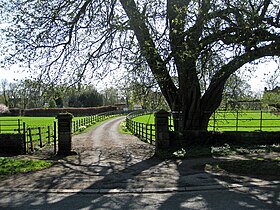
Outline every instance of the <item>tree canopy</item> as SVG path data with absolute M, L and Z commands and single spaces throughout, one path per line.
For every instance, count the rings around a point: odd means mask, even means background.
M 256 61 L 261 58 L 280 55 L 280 0 L 126 0 L 10 0 L 2 2 L 2 19 L 9 26 L 4 34 L 11 41 L 2 46 L 8 49 L 1 52 L 12 52 L 6 57 L 6 61 L 14 62 L 23 61 L 33 68 L 38 66 L 42 71 L 43 75 L 58 76 L 63 73 L 70 76 L 65 78 L 80 78 L 84 76 L 103 76 L 112 70 L 124 67 L 137 70 L 142 66 L 147 66 L 160 88 L 171 110 L 180 113 L 180 123 L 175 123 L 175 128 L 179 130 L 206 129 L 210 116 L 217 108 L 221 101 L 225 83 L 232 74 L 245 64 Z M 178 78 L 177 83 L 172 79 L 174 76 Z

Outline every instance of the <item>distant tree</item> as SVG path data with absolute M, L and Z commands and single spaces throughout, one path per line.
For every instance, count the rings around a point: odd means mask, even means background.
M 123 84 L 121 88 L 120 88 L 126 97 L 127 99 L 127 105 L 128 103 L 132 109 L 136 103 L 137 104 L 141 105 L 143 109 L 168 109 L 168 106 L 164 98 L 164 97 L 160 91 L 159 88 L 154 80 L 148 77 L 143 77 L 139 75 L 138 77 L 129 76 L 127 75 L 126 77 L 125 84 Z
M 248 83 L 247 80 L 236 74 L 232 74 L 225 84 L 225 88 L 224 88 L 222 105 L 227 109 L 246 109 L 246 107 L 241 107 L 241 101 L 245 102 L 254 100 L 254 95 L 252 91 L 251 92 L 251 87 Z M 243 105 L 245 104 L 247 103 L 243 103 Z
M 106 88 L 103 90 L 101 92 L 103 96 L 103 105 L 107 106 L 108 105 L 113 105 L 117 103 L 119 103 L 119 90 L 117 88 L 109 87 L 111 88 Z
M 55 108 L 56 106 L 56 101 L 52 98 L 49 102 L 49 108 Z
M 277 87 L 271 90 L 267 90 L 267 88 L 264 92 L 262 100 L 263 103 L 268 106 L 274 107 L 278 109 L 280 109 L 280 87 Z
M 69 98 L 69 106 L 76 107 L 92 107 L 101 106 L 103 103 L 103 96 L 92 86 L 83 86 L 78 89 L 72 89 Z
M 98 93 L 96 89 L 92 89 L 92 88 L 85 91 L 79 96 L 79 100 L 81 103 L 83 107 L 92 107 L 101 106 L 103 103 L 103 99 L 102 95 Z
M 44 103 L 48 102 L 49 98 L 46 102 L 43 97 L 45 88 L 48 86 L 44 84 L 39 80 L 25 79 L 13 84 L 15 86 L 17 86 L 16 90 L 15 90 L 17 95 L 18 101 L 18 106 L 22 107 L 23 109 L 30 108 L 38 108 L 43 107 Z

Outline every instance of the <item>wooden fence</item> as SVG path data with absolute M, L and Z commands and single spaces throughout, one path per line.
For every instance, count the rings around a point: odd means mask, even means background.
M 149 114 L 153 113 L 153 111 L 145 110 L 141 110 L 139 111 L 133 112 L 126 117 L 126 126 L 128 130 L 139 138 L 143 141 L 153 145 L 155 145 L 155 125 L 153 124 L 147 124 L 135 121 L 132 119 L 134 118 L 142 115 Z
M 53 125 L 37 127 L 28 127 L 26 130 L 26 137 L 27 151 L 34 152 L 35 149 L 41 149 L 46 146 L 49 145 L 53 145 L 54 147 L 54 153 L 56 153 L 56 149 L 57 133 L 56 125 L 57 123 L 55 120 Z
M 239 133 L 239 131 L 252 132 L 265 131 L 272 132 L 280 131 L 280 117 L 278 111 L 277 113 L 268 111 L 217 111 L 211 116 L 208 127 L 208 131 L 218 131 L 235 132 Z M 155 132 L 156 128 L 154 123 L 150 124 L 145 123 L 137 121 L 133 118 L 143 115 L 150 114 L 154 113 L 156 111 L 150 111 L 143 110 L 139 111 L 133 112 L 127 116 L 126 121 L 126 127 L 130 132 L 138 137 L 142 140 L 151 144 L 155 144 Z M 170 113 L 169 120 L 169 129 L 171 132 L 174 131 L 174 127 L 173 118 Z
M 114 117 L 122 115 L 126 113 L 126 112 L 120 110 L 118 111 L 113 111 L 102 113 L 95 115 L 92 116 L 88 116 L 81 118 L 72 121 L 72 132 L 75 133 L 79 132 L 85 129 L 85 128 L 90 126 L 98 122 L 100 122 L 108 119 Z
M 211 117 L 208 124 L 208 131 L 280 131 L 280 113 L 276 112 L 266 111 L 240 111 L 216 111 Z M 170 112 L 169 121 L 169 130 L 174 131 L 174 121 L 181 120 L 180 116 L 174 119 Z M 131 119 L 137 116 L 154 113 L 149 111 L 147 112 L 143 111 L 130 114 L 132 115 Z
M 19 119 L 15 120 L 0 120 L 0 134 L 3 133 L 21 133 L 23 128 L 23 122 Z
M 216 111 L 211 117 L 208 126 L 208 131 L 280 131 L 280 117 L 278 112 L 264 111 L 240 111 Z

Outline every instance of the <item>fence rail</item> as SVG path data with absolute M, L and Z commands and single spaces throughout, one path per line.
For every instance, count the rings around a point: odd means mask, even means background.
M 216 111 L 211 117 L 209 121 L 208 128 L 209 131 L 280 131 L 280 115 L 278 112 L 262 111 Z M 127 116 L 126 121 L 126 126 L 129 131 L 140 138 L 142 140 L 154 144 L 155 142 L 155 125 L 150 123 L 149 124 L 137 121 L 138 120 L 133 119 L 139 116 L 154 113 L 155 111 L 140 110 L 142 111 L 133 112 Z M 169 122 L 169 130 L 172 131 L 174 130 L 174 119 L 170 113 Z M 179 118 L 175 118 L 181 120 L 180 116 L 176 116 Z
M 211 117 L 208 126 L 208 130 L 219 131 L 229 131 L 227 130 L 236 131 L 280 131 L 280 116 L 278 112 L 262 111 L 257 112 L 255 111 L 230 111 L 232 112 L 224 111 L 216 111 Z
M 18 119 L 16 120 L 0 120 L 0 133 L 7 133 L 14 132 L 21 133 L 22 129 L 22 120 Z
M 128 130 L 139 138 L 143 141 L 153 145 L 155 145 L 155 125 L 153 124 L 147 124 L 139 122 L 133 120 L 135 117 L 147 114 L 150 114 L 154 112 L 155 111 L 149 110 L 140 110 L 130 113 L 126 118 L 126 126 Z
M 41 148 L 40 149 L 55 142 L 56 142 L 56 131 L 53 129 L 57 126 L 53 125 L 54 126 L 48 125 L 50 126 L 34 127 L 28 127 L 26 130 L 26 144 L 30 146 L 26 148 L 32 152 L 37 148 Z M 56 124 L 56 121 L 54 121 L 54 124 Z
M 212 114 L 209 120 L 208 127 L 208 131 L 280 131 L 280 115 L 278 112 L 264 111 L 217 111 Z M 173 119 L 170 113 L 169 126 L 170 130 L 174 130 L 174 125 L 172 121 L 181 120 L 181 118 Z

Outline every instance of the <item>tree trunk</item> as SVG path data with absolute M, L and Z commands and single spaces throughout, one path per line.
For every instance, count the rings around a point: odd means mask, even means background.
M 175 131 L 197 130 L 202 130 L 206 131 L 208 127 L 208 125 L 210 118 L 214 112 L 214 110 L 211 111 L 201 110 L 201 107 L 198 105 L 191 110 L 187 110 L 186 106 L 183 104 L 176 106 L 179 107 L 183 107 L 182 111 L 177 109 L 172 109 L 172 114 L 174 121 L 174 127 Z
M 176 101 L 174 101 L 174 105 L 170 106 L 172 111 L 174 122 L 174 128 L 176 131 L 197 130 L 202 130 L 207 131 L 208 125 L 210 118 L 215 111 L 219 106 L 222 100 L 223 84 L 221 81 L 212 92 L 206 92 L 208 100 L 205 102 L 205 98 L 200 96 L 200 93 L 194 91 L 201 91 L 197 88 L 190 88 L 182 93 L 178 96 Z

